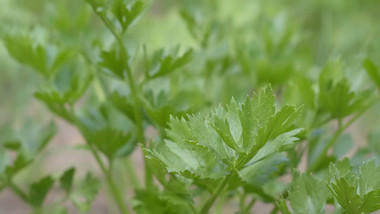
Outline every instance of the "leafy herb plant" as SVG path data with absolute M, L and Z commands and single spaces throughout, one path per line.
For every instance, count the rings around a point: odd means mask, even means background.
M 49 18 L 30 29 L 30 23 L 19 24 L 16 31 L 0 31 L 1 39 L 9 55 L 26 69 L 32 69 L 38 77 L 38 88 L 33 94 L 55 118 L 60 118 L 80 132 L 84 143 L 79 147 L 92 156 L 100 171 L 82 173 L 80 169 L 69 166 L 64 172 L 44 173 L 36 179 L 20 182 L 21 173 L 37 166 L 46 160 L 42 154 L 59 128 L 53 121 L 45 125 L 36 119 L 25 120 L 22 125 L 3 124 L 0 134 L 0 190 L 9 189 L 31 207 L 30 213 L 69 213 L 73 212 L 92 213 L 91 206 L 101 189 L 109 198 L 108 213 L 242 213 L 265 213 L 260 207 L 270 207 L 272 213 L 324 213 L 328 212 L 353 214 L 370 213 L 380 209 L 380 165 L 379 132 L 371 128 L 365 132 L 371 132 L 368 144 L 358 149 L 354 147 L 352 134 L 363 130 L 353 125 L 363 114 L 376 114 L 372 111 L 379 101 L 380 73 L 377 61 L 372 61 L 367 50 L 359 56 L 352 52 L 361 45 L 360 38 L 352 38 L 350 45 L 333 47 L 340 52 L 323 48 L 331 45 L 322 33 L 329 34 L 330 25 L 316 24 L 312 30 L 304 26 L 314 22 L 316 17 L 304 15 L 304 20 L 288 21 L 295 13 L 311 6 L 316 16 L 325 17 L 321 11 L 335 9 L 333 3 L 325 1 L 325 6 L 313 2 L 286 9 L 287 13 L 275 16 L 270 12 L 257 12 L 245 19 L 236 14 L 230 1 L 183 1 L 175 3 L 166 10 L 157 3 L 143 1 L 105 0 L 67 1 L 48 2 L 38 1 L 46 10 L 42 15 Z M 249 7 L 241 12 L 259 7 L 264 11 L 278 11 L 276 0 L 259 4 L 243 2 Z M 347 7 L 354 16 L 359 3 L 351 1 Z M 174 16 L 157 21 L 162 10 Z M 181 28 L 177 32 L 169 26 L 180 24 Z M 168 37 L 181 45 L 164 42 Z M 133 158 L 132 154 L 142 155 L 141 160 Z M 310 43 L 319 44 L 317 48 L 306 45 Z M 337 35 L 347 35 L 343 29 Z M 364 83 L 355 81 L 359 76 Z M 341 54 L 341 59 L 333 58 Z

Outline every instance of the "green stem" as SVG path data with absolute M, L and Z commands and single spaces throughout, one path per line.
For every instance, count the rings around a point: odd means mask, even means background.
M 86 140 L 86 142 L 89 147 L 91 152 L 105 177 L 106 177 L 106 181 L 111 190 L 112 195 L 116 201 L 117 204 L 122 214 L 128 214 L 129 212 L 125 203 L 124 202 L 123 198 L 118 189 L 117 186 L 113 180 L 111 174 L 112 164 L 110 161 L 110 167 L 107 171 L 107 168 L 103 162 L 95 149 L 93 143 L 92 145 L 91 141 L 87 140 L 85 134 L 84 137 Z M 75 115 L 74 110 L 73 111 L 74 108 L 71 104 L 70 109 L 70 110 L 73 120 L 73 124 L 82 132 L 80 133 L 85 133 L 83 129 L 81 124 L 74 115 Z
M 100 102 L 102 102 L 106 99 L 105 90 L 106 92 L 105 87 L 102 82 L 100 78 L 98 73 L 97 73 L 95 68 L 94 67 L 91 63 L 91 61 L 84 52 L 82 55 L 84 58 L 86 62 L 88 68 L 90 72 L 94 77 L 94 89 L 95 93 L 97 96 Z
M 95 150 L 92 146 L 93 145 L 89 144 L 91 149 L 91 151 L 95 158 L 103 173 L 106 177 L 106 180 L 114 197 L 119 208 L 122 214 L 128 214 L 129 212 L 121 194 L 120 193 L 117 187 L 117 186 L 112 178 L 111 171 L 106 169 L 106 167 Z
M 124 75 L 128 82 L 131 92 L 132 99 L 134 100 L 135 108 L 133 109 L 134 113 L 137 130 L 139 140 L 143 147 L 146 147 L 146 141 L 144 133 L 144 129 L 142 119 L 140 112 L 141 106 L 139 98 L 139 91 L 138 91 L 129 65 L 128 64 L 128 60 L 127 53 L 125 49 L 124 44 L 121 37 L 117 32 L 111 23 L 103 13 L 97 13 L 103 22 L 113 35 L 117 41 L 120 49 L 121 58 L 125 64 L 124 65 L 125 71 Z M 145 180 L 146 186 L 149 190 L 153 185 L 153 175 L 150 168 L 147 163 L 144 156 L 145 174 Z
M 26 193 L 12 181 L 9 181 L 8 184 L 7 184 L 9 188 L 23 200 L 26 201 L 28 201 L 28 197 Z
M 274 205 L 274 207 L 270 213 L 271 214 L 276 214 L 277 213 L 279 209 L 277 205 Z
M 227 199 L 227 196 L 226 198 L 225 194 L 222 193 L 221 197 L 220 195 L 218 202 L 217 200 L 214 206 L 214 212 L 212 213 L 223 213 L 223 208 L 226 203 Z
M 228 183 L 232 176 L 232 174 L 228 174 L 218 186 L 215 191 L 211 196 L 206 202 L 201 209 L 200 214 L 206 214 L 210 211 L 209 210 L 217 198 L 224 189 Z
M 255 203 L 256 201 L 253 197 L 252 199 L 245 209 L 248 214 L 249 212 Z
M 239 202 L 240 207 L 240 211 L 243 213 L 247 213 L 245 211 L 245 205 L 247 194 L 245 191 L 241 196 L 240 199 L 240 204 Z
M 337 131 L 333 136 L 328 142 L 323 150 L 319 156 L 313 164 L 307 169 L 307 173 L 313 172 L 313 171 L 317 170 L 325 159 L 326 157 L 326 155 L 329 149 L 337 140 L 342 133 L 354 122 L 361 116 L 371 107 L 376 103 L 378 99 L 376 99 L 371 102 L 364 108 L 360 111 L 354 116 L 345 124 L 343 126 L 341 120 L 338 121 L 339 127 Z
M 137 175 L 136 170 L 133 163 L 132 162 L 132 161 L 129 157 L 125 159 L 125 166 L 128 173 L 128 177 L 130 180 L 130 181 L 134 188 L 140 188 L 140 183 Z

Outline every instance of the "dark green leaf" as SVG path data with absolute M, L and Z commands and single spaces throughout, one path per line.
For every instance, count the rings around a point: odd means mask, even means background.
M 116 50 L 113 50 L 109 51 L 102 51 L 100 56 L 102 60 L 103 61 L 99 63 L 99 65 L 107 69 L 121 79 L 124 79 L 124 72 L 125 66 L 127 62 L 125 62 L 129 59 L 123 59 L 120 54 Z
M 64 172 L 62 176 L 60 178 L 60 182 L 61 188 L 65 190 L 68 194 L 71 190 L 71 189 L 73 182 L 73 177 L 75 172 L 75 168 L 72 167 Z
M 43 203 L 46 196 L 50 190 L 53 186 L 54 182 L 54 180 L 50 175 L 43 178 L 37 182 L 31 184 L 30 188 L 29 199 L 28 199 L 30 204 L 34 207 L 41 207 Z
M 123 31 L 127 30 L 131 25 L 133 25 L 142 14 L 146 8 L 148 6 L 142 1 L 138 0 L 129 5 L 126 5 L 123 0 L 115 0 L 113 3 L 112 7 L 112 11 L 117 20 L 121 26 Z

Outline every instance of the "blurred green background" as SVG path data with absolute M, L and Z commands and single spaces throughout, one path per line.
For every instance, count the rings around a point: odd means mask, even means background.
M 379 21 L 380 2 L 375 0 L 356 1 L 352 0 L 268 0 L 264 1 L 230 0 L 157 0 L 152 2 L 149 10 L 124 38 L 131 53 L 135 53 L 134 70 L 137 77 L 143 77 L 143 46 L 147 46 L 147 53 L 151 55 L 154 51 L 163 47 L 173 50 L 179 45 L 182 52 L 191 47 L 194 51 L 194 57 L 190 64 L 181 73 L 173 74 L 170 92 L 176 95 L 190 94 L 189 103 L 194 106 L 194 111 L 202 111 L 221 103 L 226 103 L 233 97 L 240 101 L 248 94 L 262 85 L 269 83 L 289 102 L 300 104 L 307 102 L 293 95 L 297 87 L 292 87 L 296 81 L 308 81 L 316 86 L 319 73 L 325 64 L 332 61 L 337 64 L 351 83 L 352 89 L 366 88 L 372 83 L 363 71 L 362 60 L 369 57 L 378 65 L 380 64 L 380 28 Z M 113 41 L 112 37 L 84 0 L 0 0 L 0 126 L 5 127 L 21 127 L 28 117 L 38 121 L 47 121 L 54 117 L 45 106 L 34 98 L 34 92 L 41 87 L 41 78 L 29 67 L 22 66 L 11 57 L 6 49 L 8 37 L 18 36 L 32 39 L 34 44 L 47 44 L 49 54 L 54 55 L 59 47 L 84 53 L 94 61 L 98 61 L 99 50 L 109 47 Z M 378 106 L 364 116 L 353 132 L 355 142 L 360 145 L 367 141 L 368 134 L 378 132 L 380 111 Z M 66 130 L 67 124 L 61 121 L 57 126 L 65 131 L 58 133 L 57 147 L 70 141 L 80 141 L 78 134 Z M 155 94 L 167 89 L 167 80 L 158 79 L 149 84 L 148 89 Z M 78 59 L 78 64 L 73 66 L 80 70 L 83 63 Z M 110 81 L 106 75 L 98 77 L 103 81 Z M 46 152 L 55 154 L 55 146 Z M 74 135 L 70 139 L 67 135 Z
M 293 0 L 277 1 L 242 1 L 215 0 L 207 1 L 169 1 L 158 0 L 153 2 L 149 11 L 127 35 L 129 47 L 132 51 L 144 43 L 151 51 L 163 47 L 174 47 L 180 44 L 183 49 L 191 47 L 197 52 L 191 72 L 203 75 L 213 75 L 217 73 L 210 70 L 216 69 L 220 72 L 228 72 L 232 79 L 228 84 L 235 86 L 216 92 L 210 92 L 217 102 L 225 102 L 233 95 L 238 97 L 245 96 L 248 88 L 256 87 L 264 82 L 270 82 L 274 85 L 283 84 L 292 79 L 292 73 L 303 72 L 315 79 L 316 71 L 329 60 L 340 60 L 344 71 L 355 87 L 365 84 L 369 80 L 360 71 L 362 58 L 370 57 L 376 61 L 379 57 L 380 44 L 379 40 L 380 28 L 377 22 L 380 9 L 380 2 L 372 0 L 356 1 L 351 0 L 321 1 L 314 0 L 302 1 Z M 107 40 L 111 40 L 111 36 L 94 15 L 85 1 L 67 0 L 48 1 L 40 0 L 29 1 L 25 0 L 0 0 L 0 37 L 11 35 L 28 35 L 36 42 L 57 44 L 72 48 L 85 48 L 92 45 L 100 45 L 107 46 Z M 0 43 L 0 86 L 1 104 L 0 121 L 16 123 L 27 116 L 45 117 L 45 110 L 41 104 L 36 103 L 33 94 L 38 86 L 39 78 L 27 67 L 22 67 L 10 57 L 4 47 L 4 43 Z M 185 21 L 188 14 L 193 14 L 198 25 L 190 32 Z M 208 39 L 208 47 L 202 47 L 202 34 L 205 29 L 210 31 Z M 225 59 L 225 67 L 212 65 L 212 59 Z M 103 41 L 95 41 L 100 35 Z

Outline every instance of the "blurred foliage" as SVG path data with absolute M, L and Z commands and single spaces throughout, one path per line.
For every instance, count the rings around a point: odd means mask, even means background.
M 64 213 L 68 211 L 53 206 L 42 209 L 47 193 L 58 185 L 67 194 L 58 204 L 70 201 L 82 212 L 87 212 L 100 186 L 99 180 L 90 173 L 80 180 L 74 179 L 75 169 L 68 169 L 60 177 L 48 175 L 36 181 L 28 181 L 24 191 L 17 189 L 14 180 L 19 171 L 34 163 L 56 131 L 55 125 L 40 128 L 41 124 L 25 120 L 29 116 L 45 122 L 58 116 L 78 129 L 86 142 L 85 149 L 92 153 L 103 172 L 111 193 L 119 207 L 121 198 L 113 180 L 113 163 L 129 156 L 139 144 L 145 153 L 147 165 L 165 190 L 153 186 L 143 190 L 134 186 L 136 193 L 131 206 L 139 213 L 149 213 L 153 210 L 161 213 L 194 212 L 194 197 L 202 198 L 218 190 L 216 184 L 227 177 L 231 184 L 227 190 L 270 203 L 277 203 L 282 213 L 322 213 L 326 202 L 337 205 L 337 212 L 346 212 L 350 209 L 360 212 L 371 212 L 380 205 L 366 206 L 367 200 L 378 200 L 379 194 L 377 185 L 361 193 L 363 182 L 372 181 L 372 176 L 362 177 L 354 173 L 379 166 L 379 122 L 371 120 L 357 129 L 362 138 L 369 134 L 368 144 L 354 151 L 352 161 L 348 164 L 340 160 L 347 155 L 354 143 L 351 134 L 343 134 L 347 127 L 368 110 L 370 118 L 379 118 L 379 111 L 369 111 L 377 103 L 380 86 L 380 42 L 380 27 L 376 26 L 380 4 L 372 0 L 354 1 L 348 0 L 283 0 L 253 1 L 235 0 L 179 0 L 134 1 L 124 0 L 33 0 L 0 0 L 0 183 L 0 188 L 10 187 L 38 213 Z M 269 84 L 276 98 L 262 109 L 273 109 L 259 120 L 261 126 L 255 127 L 247 119 L 252 112 L 265 113 L 261 108 L 249 103 L 247 96 L 260 102 L 255 93 Z M 276 179 L 298 167 L 303 153 L 307 154 L 307 172 L 320 173 L 318 178 L 293 172 L 293 184 L 285 184 Z M 351 206 L 341 197 L 343 190 L 350 190 L 350 196 L 355 203 Z M 144 138 L 148 126 L 158 131 L 153 138 Z M 185 157 L 194 159 L 196 167 L 190 169 Z M 292 210 L 280 197 L 288 194 Z M 353 171 L 342 176 L 342 164 Z M 247 138 L 256 140 L 258 145 L 246 145 Z M 254 137 L 244 132 L 254 130 L 261 133 Z M 314 200 L 312 206 L 304 207 L 304 200 Z M 327 186 L 315 192 L 309 192 L 327 182 Z M 244 213 L 249 207 L 242 206 L 240 212 Z M 284 120 L 284 124 L 278 125 L 275 120 Z M 375 159 L 361 164 L 370 156 Z M 227 147 L 228 154 L 220 154 Z M 200 211 L 207 211 L 207 203 Z M 302 110 L 287 105 L 301 106 Z M 189 151 L 198 151 L 198 157 Z

